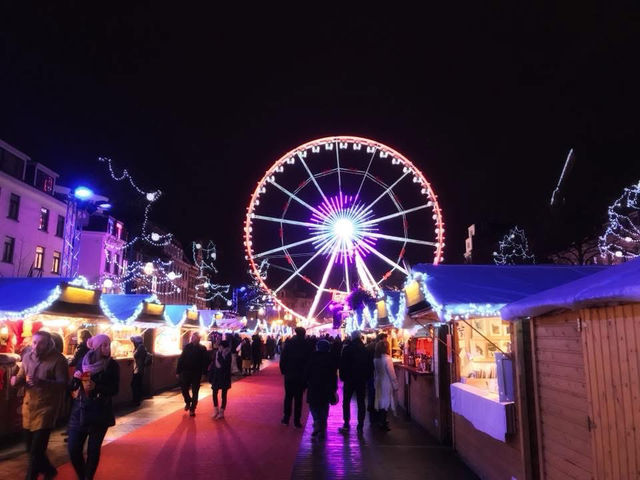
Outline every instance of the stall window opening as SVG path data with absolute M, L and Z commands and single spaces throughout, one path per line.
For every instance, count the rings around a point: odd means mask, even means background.
M 4 245 L 2 261 L 6 263 L 13 263 L 14 250 L 15 246 L 15 238 L 8 236 L 5 237 Z
M 54 251 L 53 254 L 52 268 L 51 273 L 55 274 L 59 274 L 60 273 L 60 269 L 61 253 L 58 251 Z
M 9 219 L 18 220 L 20 204 L 20 196 L 12 193 L 10 196 L 9 207 L 7 216 Z
M 38 270 L 42 270 L 43 269 L 44 259 L 45 249 L 41 246 L 37 246 L 36 249 L 35 257 L 34 262 L 34 269 Z
M 38 230 L 45 232 L 49 231 L 48 230 L 49 220 L 49 213 L 50 213 L 49 209 L 42 207 L 40 210 L 40 216 L 39 221 Z

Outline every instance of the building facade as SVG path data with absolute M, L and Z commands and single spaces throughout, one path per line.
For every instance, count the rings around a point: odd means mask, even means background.
M 8 144 L 0 140 L 0 239 L 1 243 L 0 275 L 4 277 L 47 276 L 58 276 L 61 271 L 66 204 L 53 196 L 59 175 L 43 165 L 33 161 L 26 155 Z

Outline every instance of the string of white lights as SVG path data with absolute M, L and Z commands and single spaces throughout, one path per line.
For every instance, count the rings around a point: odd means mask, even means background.
M 640 256 L 640 181 L 638 183 L 624 189 L 622 194 L 608 209 L 608 220 L 604 232 L 599 238 L 599 247 L 602 257 L 613 259 L 623 259 L 627 260 Z
M 530 252 L 527 238 L 524 230 L 515 225 L 499 242 L 499 250 L 493 252 L 494 263 L 498 265 L 530 264 L 535 263 L 535 256 Z

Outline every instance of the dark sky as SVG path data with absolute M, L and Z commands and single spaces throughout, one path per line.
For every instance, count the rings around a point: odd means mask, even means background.
M 640 180 L 638 65 L 640 17 L 632 3 L 613 12 L 582 3 L 534 10 L 494 3 L 492 9 L 475 1 L 450 11 L 432 7 L 420 12 L 387 2 L 385 10 L 332 8 L 326 4 L 283 10 L 239 3 L 236 11 L 212 1 L 198 7 L 191 3 L 133 2 L 118 12 L 108 5 L 61 1 L 30 9 L 21 2 L 4 2 L 0 15 L 0 138 L 62 174 L 61 184 L 91 183 L 108 192 L 112 186 L 96 158 L 103 154 L 132 171 L 139 184 L 166 192 L 152 215 L 186 244 L 195 238 L 212 238 L 218 245 L 222 274 L 231 281 L 242 280 L 245 271 L 240 230 L 250 192 L 267 167 L 284 152 L 310 139 L 333 134 L 353 134 L 372 138 L 400 150 L 421 168 L 439 195 L 447 228 L 446 260 L 461 262 L 467 224 L 489 219 L 524 225 L 535 245 L 549 216 L 547 205 L 569 148 L 576 149 L 576 162 L 566 197 L 599 223 L 623 187 Z M 113 203 L 130 201 L 121 191 Z

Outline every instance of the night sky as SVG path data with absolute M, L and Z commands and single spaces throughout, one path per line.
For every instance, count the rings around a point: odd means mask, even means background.
M 24 2 L 5 2 L 0 12 L 0 137 L 61 174 L 61 184 L 88 183 L 113 198 L 116 215 L 131 216 L 134 193 L 111 182 L 97 156 L 110 156 L 117 166 L 127 167 L 143 187 L 163 189 L 165 196 L 153 212 L 153 219 L 175 233 L 186 246 L 196 238 L 216 241 L 223 279 L 236 282 L 246 279 L 241 230 L 249 195 L 267 167 L 289 149 L 322 135 L 351 134 L 372 138 L 399 150 L 421 168 L 438 194 L 447 227 L 446 260 L 461 263 L 467 225 L 488 219 L 525 226 L 536 253 L 563 245 L 548 245 L 549 200 L 570 147 L 576 150 L 576 162 L 565 193 L 567 207 L 580 212 L 581 221 L 602 224 L 609 204 L 629 185 L 640 180 L 638 47 L 640 20 L 637 4 L 609 12 L 584 3 L 530 11 L 507 2 L 486 9 L 477 1 L 450 11 L 431 7 L 421 12 L 387 3 L 386 10 L 333 8 L 326 4 L 290 9 L 260 8 L 244 2 L 234 11 L 213 1 L 197 7 L 187 3 L 135 2 L 116 12 L 110 4 L 90 5 L 85 2 L 49 2 L 36 10 L 23 6 Z

